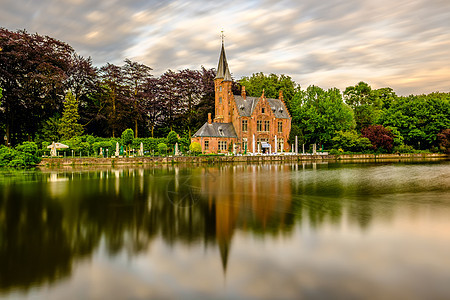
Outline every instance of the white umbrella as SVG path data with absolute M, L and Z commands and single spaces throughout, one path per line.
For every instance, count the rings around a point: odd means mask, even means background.
M 46 147 L 50 149 L 51 149 L 51 156 L 56 156 L 57 154 L 56 150 L 58 149 L 62 149 L 69 148 L 69 146 L 61 143 L 56 143 L 54 142 L 50 145 Z
M 143 144 L 141 141 L 140 145 L 139 156 L 144 156 Z
M 115 156 L 118 157 L 119 157 L 120 152 L 119 151 L 119 144 L 120 143 L 116 142 L 116 147 Z
M 175 146 L 175 151 L 174 155 L 177 156 L 179 155 L 178 147 L 178 143 L 176 143 Z

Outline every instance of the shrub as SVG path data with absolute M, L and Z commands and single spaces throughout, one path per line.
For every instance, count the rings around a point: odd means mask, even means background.
M 363 152 L 371 148 L 372 145 L 369 139 L 362 137 L 353 131 L 338 131 L 335 136 L 332 140 L 334 149 L 343 149 L 343 151 L 358 152 Z
M 329 152 L 330 155 L 340 155 L 341 153 L 339 150 L 335 149 L 331 149 Z
M 157 147 L 158 148 L 158 152 L 162 154 L 166 154 L 167 152 L 168 147 L 167 146 L 165 143 L 159 143 Z
M 130 147 L 133 142 L 134 138 L 134 134 L 133 130 L 128 128 L 124 131 L 123 131 L 121 136 L 122 144 L 126 146 L 127 151 L 129 151 Z M 129 155 L 129 152 L 128 153 Z
M 21 169 L 22 168 L 26 168 L 27 166 L 27 164 L 23 159 L 19 158 L 15 158 L 9 162 L 7 166 L 13 168 Z
M 191 152 L 193 152 L 196 156 L 197 154 L 202 152 L 202 149 L 200 143 L 196 142 L 192 142 L 194 143 L 191 143 L 189 148 Z
M 174 131 L 170 131 L 167 137 L 167 142 L 169 146 L 173 147 L 178 141 L 178 136 L 176 132 Z
M 408 145 L 402 144 L 404 145 L 400 145 L 393 148 L 393 152 L 396 153 L 414 153 L 415 151 L 413 147 Z
M 113 155 L 115 148 L 116 142 L 114 141 L 100 141 L 102 142 L 97 142 L 93 143 L 92 148 L 93 152 L 94 150 L 95 155 L 99 155 L 100 148 L 102 148 L 105 152 L 107 148 L 108 150 L 109 155 Z
M 372 148 L 377 151 L 383 150 L 389 152 L 393 149 L 393 134 L 391 130 L 381 125 L 371 125 L 362 130 L 362 135 L 370 140 L 372 144 Z
M 185 152 L 189 150 L 190 142 L 191 141 L 187 138 L 182 138 L 178 140 L 181 152 Z
M 38 153 L 38 149 L 37 145 L 33 142 L 24 142 L 16 147 L 15 149 L 9 148 L 4 146 L 0 146 L 0 167 L 22 168 L 34 166 L 40 162 L 40 157 L 36 154 Z

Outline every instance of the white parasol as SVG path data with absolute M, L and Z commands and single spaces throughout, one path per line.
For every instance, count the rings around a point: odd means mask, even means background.
M 119 157 L 120 152 L 119 151 L 119 144 L 117 141 L 116 144 L 115 157 Z
M 57 156 L 57 152 L 55 152 L 59 149 L 64 149 L 69 148 L 69 146 L 61 143 L 56 143 L 54 142 L 50 145 L 46 147 L 50 149 L 51 149 L 50 155 L 53 156 Z
M 139 156 L 144 156 L 144 153 L 143 144 L 141 141 L 140 145 Z

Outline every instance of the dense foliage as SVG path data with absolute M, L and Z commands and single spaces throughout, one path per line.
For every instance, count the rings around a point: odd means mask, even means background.
M 40 158 L 38 155 L 38 149 L 37 145 L 33 142 L 25 142 L 14 148 L 9 148 L 4 146 L 0 146 L 0 167 L 22 168 L 34 166 L 40 162 Z
M 108 63 L 100 68 L 94 67 L 90 58 L 79 56 L 70 45 L 47 36 L 0 28 L 0 136 L 5 137 L 5 144 L 13 147 L 25 141 L 34 141 L 38 147 L 38 155 L 49 153 L 47 147 L 52 141 L 60 141 L 70 146 L 69 150 L 60 150 L 60 154 L 69 155 L 73 152 L 83 155 L 98 155 L 100 148 L 105 149 L 112 155 L 118 143 L 126 148 L 137 149 L 142 142 L 146 154 L 172 151 L 178 141 L 180 151 L 188 152 L 192 134 L 207 120 L 207 114 L 214 111 L 214 69 L 167 71 L 158 77 L 154 77 L 149 66 L 126 59 L 122 66 Z M 292 128 L 289 141 L 292 145 L 297 135 L 300 144 L 310 145 L 316 143 L 325 148 L 353 152 L 375 151 L 404 152 L 417 150 L 448 151 L 448 131 L 450 127 L 450 93 L 436 93 L 405 97 L 397 96 L 391 88 L 372 89 L 369 84 L 361 82 L 342 91 L 335 88 L 326 90 L 313 86 L 303 89 L 287 75 L 256 73 L 249 77 L 244 77 L 232 85 L 233 92 L 238 95 L 243 85 L 246 89 L 247 95 L 259 97 L 263 92 L 267 98 L 278 98 L 282 89 L 283 98 L 292 117 Z M 17 149 L 3 150 L 4 157 L 15 157 Z M 120 135 L 129 128 L 128 132 L 126 140 Z M 158 144 L 164 144 L 168 149 L 158 149 Z
M 391 130 L 381 125 L 371 125 L 362 129 L 362 136 L 368 139 L 371 143 L 374 150 L 381 150 L 386 152 L 390 152 L 393 147 L 394 138 L 393 140 L 393 134 Z
M 333 148 L 339 150 L 343 152 L 365 152 L 372 147 L 371 141 L 367 137 L 363 137 L 359 134 L 354 131 L 338 131 L 332 140 Z
M 80 118 L 78 111 L 78 105 L 76 100 L 74 96 L 71 92 L 68 92 L 65 99 L 64 104 L 64 108 L 61 120 L 60 119 L 59 129 L 58 131 L 63 139 L 69 139 L 75 136 L 78 136 L 82 134 L 83 130 L 82 126 L 78 123 Z
M 332 139 L 337 131 L 345 131 L 354 129 L 353 113 L 350 107 L 343 102 L 342 96 L 338 89 L 330 89 L 327 91 L 315 86 L 310 86 L 304 91 L 298 91 L 294 96 L 291 103 L 292 105 L 291 114 L 293 119 L 293 123 L 297 125 L 301 130 L 304 137 L 304 143 L 308 144 L 317 143 L 330 146 Z

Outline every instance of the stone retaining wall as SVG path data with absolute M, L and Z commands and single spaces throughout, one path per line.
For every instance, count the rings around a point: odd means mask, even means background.
M 123 158 L 43 158 L 39 166 L 50 166 L 85 165 L 123 165 L 146 164 L 189 163 L 228 163 L 232 162 L 245 163 L 260 163 L 283 162 L 310 161 L 324 160 L 328 161 L 353 160 L 382 160 L 415 159 L 427 159 L 431 158 L 442 159 L 449 158 L 449 156 L 444 154 L 381 154 L 377 155 L 373 154 L 352 154 L 348 155 L 294 155 L 242 156 L 210 156 L 188 157 L 145 157 Z

